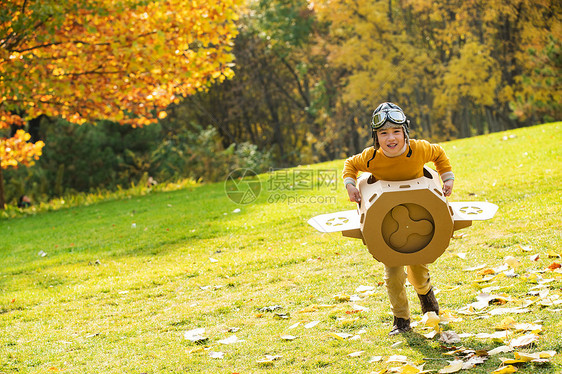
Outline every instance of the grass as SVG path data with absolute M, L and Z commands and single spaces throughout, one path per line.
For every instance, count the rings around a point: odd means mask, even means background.
M 342 160 L 261 175 L 261 193 L 256 201 L 242 206 L 228 199 L 224 184 L 192 185 L 177 191 L 164 191 L 31 214 L 20 218 L 0 219 L 0 373 L 326 373 L 369 373 L 401 365 L 385 363 L 391 355 L 403 355 L 413 362 L 427 362 L 425 368 L 438 371 L 453 359 L 436 339 L 426 339 L 420 326 L 407 336 L 388 337 L 391 319 L 386 293 L 382 280 L 383 268 L 357 240 L 316 232 L 305 223 L 313 215 L 353 208 L 341 184 Z M 561 250 L 562 122 L 444 143 L 457 177 L 451 201 L 490 201 L 500 206 L 496 217 L 462 230 L 465 235 L 452 240 L 448 249 L 430 268 L 442 310 L 454 311 L 474 301 L 481 287 L 495 286 L 514 300 L 503 307 L 518 307 L 537 283 L 530 275 L 561 259 L 549 257 Z M 529 313 L 510 315 L 519 322 L 542 321 L 543 329 L 535 346 L 518 349 L 527 352 L 555 350 L 559 353 L 547 364 L 526 364 L 518 367 L 521 373 L 549 373 L 562 371 L 561 306 L 531 305 Z M 482 276 L 462 269 L 474 265 L 500 266 L 507 255 L 519 258 L 518 278 L 498 277 L 489 282 L 475 283 Z M 463 320 L 443 327 L 461 333 L 491 333 L 504 316 L 484 318 L 461 316 Z M 375 286 L 374 293 L 358 302 L 337 302 L 335 294 L 353 294 L 359 285 Z M 465 338 L 462 344 L 467 348 L 488 350 L 503 344 L 498 340 Z M 513 353 L 494 356 L 469 371 L 487 374 L 502 365 L 498 357 L 513 357 Z M 547 284 L 551 295 L 561 296 L 561 274 L 548 271 L 537 275 L 554 280 Z M 185 339 L 184 332 L 203 327 L 208 340 L 198 344 Z M 328 334 L 338 332 L 357 333 L 364 330 L 359 340 L 338 340 Z M 420 319 L 419 306 L 412 287 L 408 289 L 414 321 Z M 305 177 L 291 189 L 283 189 L 285 177 Z M 235 335 L 243 341 L 232 345 L 219 344 L 219 340 Z M 267 355 L 282 356 L 271 363 L 257 363 Z M 315 328 L 303 329 L 304 322 L 321 321 Z M 210 358 L 209 352 L 224 352 L 223 359 Z M 370 310 L 355 314 L 353 303 Z M 281 305 L 282 309 L 269 312 L 261 308 Z M 299 336 L 293 341 L 279 338 L 285 334 Z M 369 362 L 371 356 L 384 356 L 380 362 Z M 337 178 L 332 185 L 325 179 L 337 173 Z M 360 357 L 347 356 L 356 351 L 365 351 Z M 528 257 L 538 253 L 537 262 Z

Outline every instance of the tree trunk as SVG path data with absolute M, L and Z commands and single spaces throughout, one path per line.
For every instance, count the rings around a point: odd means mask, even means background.
M 2 169 L 0 166 L 0 210 L 4 210 L 5 208 L 5 204 L 4 187 L 4 183 Z

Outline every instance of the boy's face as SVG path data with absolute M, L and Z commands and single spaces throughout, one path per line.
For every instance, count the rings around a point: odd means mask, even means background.
M 403 151 L 405 143 L 405 136 L 402 127 L 395 127 L 397 128 L 392 128 L 377 130 L 377 135 L 378 141 L 381 147 L 385 153 L 389 156 L 399 156 Z

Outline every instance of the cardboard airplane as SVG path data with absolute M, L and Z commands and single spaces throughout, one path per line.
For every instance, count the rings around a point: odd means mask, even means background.
M 488 220 L 494 216 L 498 208 L 495 204 L 484 202 L 448 202 L 442 191 L 439 175 L 432 169 L 424 166 L 424 176 L 416 179 L 404 181 L 394 181 L 374 180 L 370 173 L 363 173 L 358 180 L 357 185 L 362 197 L 361 204 L 354 210 L 319 215 L 309 219 L 308 223 L 320 232 L 342 232 L 343 236 L 361 239 L 375 259 L 389 266 L 424 264 L 431 263 L 443 254 L 449 243 L 454 231 L 470 226 L 474 220 Z

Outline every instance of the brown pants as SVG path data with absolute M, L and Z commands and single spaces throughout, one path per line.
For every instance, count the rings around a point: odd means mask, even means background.
M 385 281 L 393 315 L 400 318 L 406 319 L 410 319 L 410 314 L 405 284 L 406 278 L 411 283 L 417 293 L 424 295 L 428 293 L 431 287 L 428 265 L 414 265 L 406 266 L 407 273 L 404 270 L 404 266 L 391 267 L 385 266 Z

